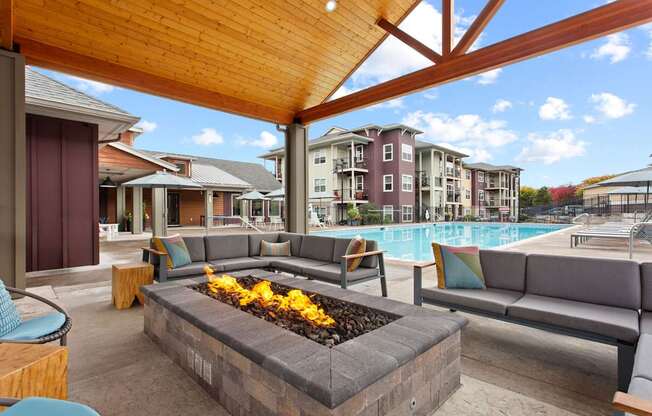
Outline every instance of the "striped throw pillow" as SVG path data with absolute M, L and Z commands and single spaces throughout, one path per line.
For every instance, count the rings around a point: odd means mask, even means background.
M 366 252 L 366 240 L 359 236 L 357 236 L 352 239 L 347 247 L 345 255 L 361 254 Z M 360 265 L 364 258 L 362 256 L 357 258 L 347 260 L 347 272 L 352 272 L 357 269 Z
M 461 247 L 447 246 L 436 243 L 432 243 L 436 266 L 438 282 L 438 287 L 442 289 L 448 288 L 467 289 L 486 289 L 485 281 L 480 262 L 479 248 L 474 246 L 466 247 Z
M 167 265 L 168 269 L 172 269 L 193 263 L 192 262 L 189 251 L 183 239 L 180 235 L 175 235 L 168 237 L 155 237 L 152 239 L 154 247 L 156 250 L 167 253 Z
M 0 337 L 16 329 L 21 323 L 21 318 L 12 299 L 10 294 L 5 287 L 4 282 L 0 279 Z
M 291 241 L 287 241 L 279 243 L 274 243 L 262 240 L 260 250 L 260 256 L 276 256 L 274 257 L 291 256 Z

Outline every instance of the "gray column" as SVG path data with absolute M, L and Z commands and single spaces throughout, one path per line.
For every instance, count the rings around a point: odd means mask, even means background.
M 0 276 L 6 285 L 23 289 L 25 288 L 26 240 L 26 175 L 25 118 L 25 64 L 24 57 L 18 54 L 0 50 L 0 186 L 3 196 L 0 200 Z
M 152 232 L 153 236 L 167 236 L 167 214 L 166 210 L 167 190 L 164 188 L 152 188 L 152 213 L 151 217 L 152 225 Z
M 208 229 L 213 226 L 213 189 L 206 189 L 204 192 L 204 202 L 205 227 Z
M 143 221 L 143 195 L 142 188 L 138 187 L 132 187 L 132 234 L 142 234 L 144 226 Z
M 121 224 L 125 214 L 126 209 L 125 186 L 118 186 L 116 189 L 116 223 Z
M 290 232 L 301 233 L 307 233 L 308 227 L 308 128 L 299 124 L 292 124 L 287 126 L 285 136 L 285 153 L 286 157 L 285 168 L 285 174 L 283 182 L 285 185 L 285 196 L 286 230 Z

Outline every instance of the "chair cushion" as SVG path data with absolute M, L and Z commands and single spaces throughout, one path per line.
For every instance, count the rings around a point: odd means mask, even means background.
M 35 416 L 39 415 L 56 416 L 101 416 L 89 407 L 81 404 L 67 401 L 44 398 L 30 397 L 22 400 L 7 409 L 3 412 L 3 416 Z
M 264 241 L 261 241 L 260 254 L 261 257 L 271 257 L 269 256 L 278 257 L 289 257 L 291 254 L 291 242 L 287 241 L 280 243 L 273 243 L 262 240 Z
M 480 261 L 479 248 L 474 246 L 464 247 L 456 247 L 443 245 L 433 242 L 432 245 L 436 266 L 439 289 L 485 289 L 484 278 Z
M 652 311 L 652 263 L 642 263 L 640 266 L 641 275 L 642 291 L 641 295 L 642 297 L 642 309 L 645 310 Z
M 639 336 L 638 312 L 630 309 L 607 306 L 529 294 L 527 294 L 507 308 L 507 315 L 512 317 L 591 333 L 633 343 Z
M 307 277 L 311 277 L 320 280 L 324 280 L 326 281 L 340 283 L 341 279 L 341 265 L 339 264 L 333 263 L 319 266 L 308 266 L 302 268 L 301 275 Z M 377 268 L 372 268 L 358 267 L 357 269 L 351 272 L 347 272 L 347 281 L 352 282 L 363 279 L 378 276 L 378 272 Z
M 205 237 L 206 251 L 206 260 L 208 261 L 231 258 L 244 257 L 249 257 L 249 238 L 247 234 L 235 234 L 233 235 L 213 235 Z
M 647 400 L 652 400 L 652 381 L 648 379 L 640 377 L 632 377 L 628 390 L 628 393 L 639 398 Z
M 326 263 L 331 263 L 334 249 L 334 245 L 335 239 L 330 237 L 324 237 L 307 235 L 302 238 L 300 254 L 299 257 L 323 261 Z
M 485 289 L 453 289 L 423 288 L 421 293 L 424 299 L 454 305 L 458 305 L 468 308 L 501 315 L 505 315 L 507 310 L 507 306 L 512 304 L 523 296 L 522 292 L 500 289 L 489 288 Z
M 184 241 L 189 253 L 192 262 L 205 262 L 206 260 L 205 240 L 203 236 L 188 236 L 183 238 Z
M 26 320 L 21 323 L 17 328 L 1 337 L 2 339 L 11 340 L 33 340 L 55 332 L 63 326 L 66 319 L 65 315 L 59 312 L 55 312 L 49 314 Z
M 532 254 L 527 257 L 526 290 L 528 294 L 538 295 L 609 306 L 638 310 L 641 306 L 641 283 L 639 265 L 635 261 Z
M 21 325 L 21 318 L 13 301 L 10 294 L 5 287 L 4 283 L 0 278 L 0 337 L 12 331 Z
M 492 288 L 510 290 L 514 291 L 525 292 L 526 266 L 527 255 L 525 253 L 501 251 L 497 250 L 480 250 L 480 261 L 486 286 Z
M 193 262 L 193 263 L 177 268 L 168 271 L 168 277 L 173 278 L 201 275 L 205 274 L 204 268 L 210 264 L 206 262 Z
M 237 258 L 233 258 L 209 261 L 214 268 L 215 271 L 219 271 L 226 272 L 247 269 L 264 268 L 269 266 L 269 261 L 264 259 L 259 258 L 247 257 L 239 257 Z
M 366 240 L 361 237 L 355 237 L 351 239 L 347 247 L 345 255 L 352 255 L 363 254 L 366 250 Z M 347 271 L 352 272 L 356 270 L 360 265 L 362 261 L 363 257 L 359 257 L 351 259 L 347 259 Z M 339 261 L 335 263 L 340 263 Z
M 187 265 L 192 263 L 191 257 L 183 238 L 179 234 L 167 237 L 154 237 L 152 240 L 155 248 L 159 251 L 167 253 L 167 268 L 172 269 Z
M 652 380 L 652 335 L 648 334 L 641 334 L 638 340 L 636 350 L 635 358 L 632 373 L 632 377 L 641 377 Z
M 261 246 L 261 242 L 264 241 L 272 243 L 278 243 L 279 233 L 258 233 L 256 234 L 249 234 L 249 256 L 251 257 L 260 255 Z
M 643 334 L 652 334 L 652 312 L 649 312 L 645 310 L 641 312 L 640 321 L 640 333 Z
M 279 235 L 278 242 L 291 241 L 291 248 L 292 256 L 300 257 L 301 246 L 303 235 L 294 233 L 281 232 Z
M 378 256 L 367 256 L 363 258 L 361 263 L 361 267 L 374 268 L 378 267 L 379 261 Z M 377 242 L 373 240 L 366 240 L 366 251 L 369 252 L 380 250 L 379 249 Z
M 296 257 L 289 257 L 270 261 L 270 265 L 274 268 L 283 271 L 296 274 L 301 274 L 304 267 L 312 267 L 321 266 L 330 263 L 324 261 L 304 258 Z

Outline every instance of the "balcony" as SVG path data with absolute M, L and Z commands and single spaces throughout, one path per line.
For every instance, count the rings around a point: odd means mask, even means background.
M 487 184 L 486 189 L 509 189 L 509 183 L 506 181 L 498 182 L 500 181 L 489 181 Z
M 350 172 L 354 170 L 364 172 L 368 172 L 368 161 L 366 157 L 361 159 L 357 158 L 351 160 L 351 158 L 345 159 L 339 158 L 337 159 L 333 159 L 333 165 L 335 173 L 343 173 L 342 170 L 346 173 Z
M 461 193 L 458 191 L 452 191 L 448 190 L 446 194 L 446 202 L 449 203 L 461 203 Z
M 367 190 L 363 189 L 364 190 L 357 190 L 349 188 L 344 188 L 344 190 L 340 189 L 334 190 L 335 202 L 342 202 L 342 194 L 344 197 L 344 202 L 364 202 L 368 201 L 368 195 Z
M 509 207 L 510 205 L 510 200 L 507 199 L 503 199 L 491 198 L 486 201 L 486 206 L 489 207 Z

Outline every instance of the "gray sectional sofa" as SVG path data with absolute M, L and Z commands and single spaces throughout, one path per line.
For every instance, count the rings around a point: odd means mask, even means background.
M 652 301 L 652 264 L 641 265 L 635 261 L 529 254 L 501 251 L 481 250 L 480 257 L 487 290 L 469 289 L 439 289 L 435 287 L 423 287 L 423 269 L 435 263 L 416 265 L 414 269 L 414 304 L 427 303 L 448 308 L 452 311 L 459 310 L 550 331 L 618 346 L 618 386 L 620 391 L 626 391 L 630 385 L 635 354 L 637 362 L 644 363 L 649 371 L 646 375 L 646 390 L 637 390 L 652 399 L 652 338 L 638 336 L 642 333 L 652 332 Z M 637 387 L 641 382 L 634 380 L 631 388 Z M 649 348 L 642 348 L 642 343 L 649 343 Z
M 169 270 L 158 265 L 166 263 L 166 255 L 150 247 L 143 247 L 143 261 L 152 263 L 155 267 L 155 279 L 160 282 L 173 278 L 185 278 L 204 274 L 204 267 L 208 265 L 217 272 L 228 272 L 249 269 L 265 269 L 286 272 L 316 280 L 339 284 L 342 288 L 374 279 L 380 279 L 382 295 L 386 297 L 387 293 L 383 252 L 379 250 L 376 241 L 367 240 L 367 252 L 361 255 L 345 256 L 350 239 L 305 235 L 282 232 L 252 234 L 234 234 L 182 237 L 191 255 L 192 264 Z M 260 256 L 260 248 L 262 239 L 269 242 L 281 242 L 290 241 L 291 257 L 278 257 Z M 363 257 L 360 267 L 351 273 L 346 271 L 346 260 L 354 257 Z

